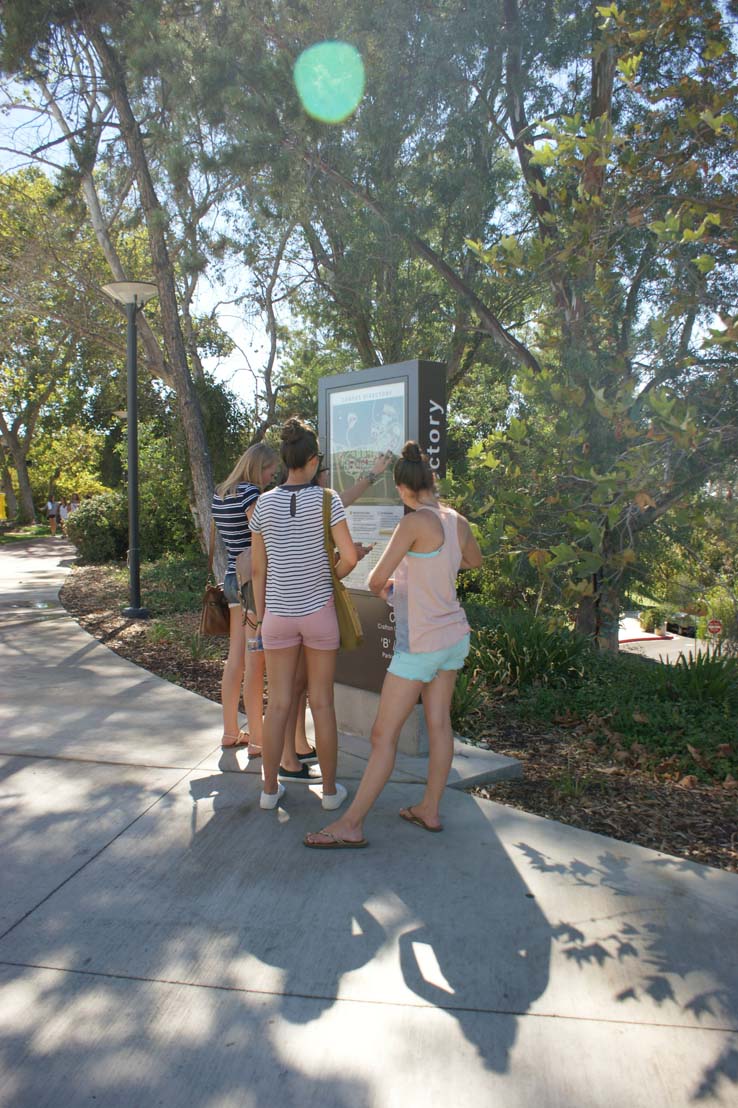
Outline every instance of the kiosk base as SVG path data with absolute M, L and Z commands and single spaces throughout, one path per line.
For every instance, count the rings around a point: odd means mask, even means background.
M 368 741 L 377 712 L 380 698 L 379 694 L 343 684 L 336 683 L 334 687 L 334 699 L 338 730 L 362 737 Z M 416 756 L 428 753 L 428 739 L 422 705 L 418 704 L 401 730 L 398 748 L 402 753 Z

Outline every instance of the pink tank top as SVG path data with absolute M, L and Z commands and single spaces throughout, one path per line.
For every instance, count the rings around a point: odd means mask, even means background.
M 452 508 L 424 506 L 423 510 L 433 511 L 442 523 L 444 537 L 443 544 L 438 550 L 428 553 L 408 552 L 394 572 L 394 590 L 392 599 L 395 613 L 396 650 L 413 653 L 425 653 L 449 648 L 459 642 L 470 630 L 465 614 L 456 596 L 456 578 L 462 558 L 458 535 L 458 515 Z

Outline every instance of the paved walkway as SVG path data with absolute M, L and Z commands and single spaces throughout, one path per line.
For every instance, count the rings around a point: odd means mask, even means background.
M 690 653 L 694 656 L 709 650 L 709 643 L 689 637 L 670 633 L 667 638 L 646 635 L 642 630 L 637 616 L 629 614 L 621 617 L 619 627 L 620 651 L 638 654 L 656 661 L 674 663 L 681 657 L 688 658 Z
M 304 831 L 321 826 L 320 804 L 310 790 L 293 785 L 276 814 L 258 810 L 259 776 L 221 758 L 219 707 L 141 671 L 92 639 L 55 605 L 69 547 L 49 540 L 0 550 L 0 846 L 3 860 L 0 913 L 0 1104 L 23 1108 L 98 1106 L 393 1108 L 499 1105 L 503 1108 L 660 1108 L 689 1105 L 735 1105 L 738 1094 L 738 877 L 544 820 L 452 789 L 445 798 L 445 834 L 430 836 L 398 820 L 397 809 L 420 796 L 421 782 L 403 770 L 384 793 L 367 827 L 372 846 L 365 851 L 319 854 L 299 845 Z M 352 752 L 341 755 L 343 780 L 357 780 L 363 759 Z

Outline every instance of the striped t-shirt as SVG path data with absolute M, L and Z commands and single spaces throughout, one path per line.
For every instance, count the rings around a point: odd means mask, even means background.
M 323 515 L 323 488 L 311 485 L 282 485 L 264 494 L 259 498 L 251 518 L 250 530 L 263 536 L 267 557 L 266 608 L 271 614 L 286 616 L 305 616 L 317 611 L 331 599 L 333 592 L 330 566 L 324 544 Z M 331 502 L 331 527 L 347 517 L 337 493 L 333 492 Z
M 213 498 L 211 509 L 213 518 L 228 553 L 227 572 L 235 572 L 235 562 L 238 554 L 251 545 L 251 533 L 245 512 L 259 498 L 259 488 L 249 483 L 240 483 L 233 495 L 223 498 L 216 493 Z

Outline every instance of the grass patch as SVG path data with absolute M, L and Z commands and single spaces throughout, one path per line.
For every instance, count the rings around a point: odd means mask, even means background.
M 24 541 L 31 539 L 50 535 L 50 530 L 48 525 L 39 523 L 19 527 L 11 526 L 8 530 L 4 529 L 0 530 L 0 545 L 7 545 Z

